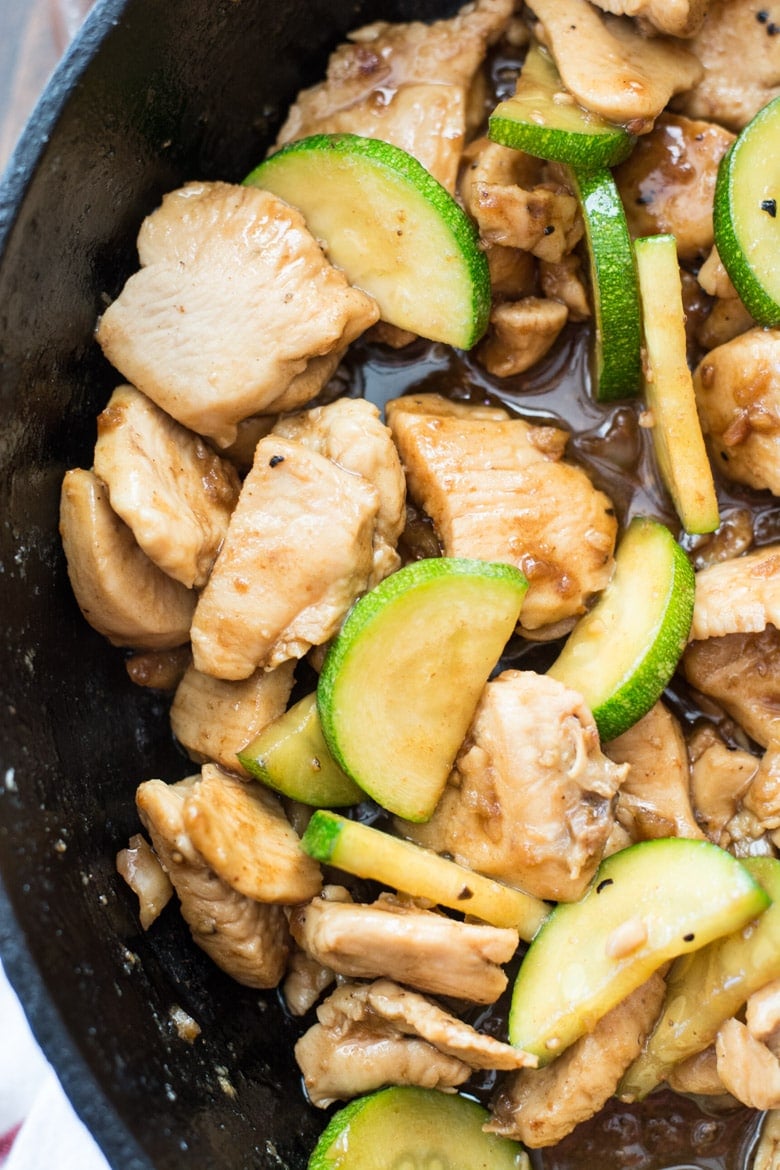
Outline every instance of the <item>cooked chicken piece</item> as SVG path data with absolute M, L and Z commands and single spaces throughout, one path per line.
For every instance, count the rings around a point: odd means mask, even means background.
M 404 465 L 410 497 L 430 515 L 446 555 L 504 561 L 521 567 L 530 583 L 519 621 L 523 630 L 535 630 L 583 613 L 590 598 L 605 587 L 612 573 L 617 525 L 611 501 L 592 485 L 584 471 L 562 460 L 567 435 L 552 426 L 533 426 L 502 411 L 485 414 L 483 408 L 450 403 L 436 394 L 414 394 L 388 402 L 385 413 Z
M 225 447 L 236 440 L 238 422 L 253 415 L 297 408 L 314 397 L 333 370 L 332 354 L 340 352 L 378 318 L 378 308 L 371 298 L 349 286 L 342 272 L 330 265 L 298 212 L 269 193 L 255 187 L 193 182 L 165 197 L 161 207 L 144 221 L 137 241 L 141 266 L 100 320 L 96 335 L 107 357 L 126 378 L 183 425 Z M 308 371 L 309 362 L 317 362 L 315 378 Z
M 701 1096 L 722 1098 L 723 1104 L 737 1105 L 735 1099 L 728 1094 L 718 1074 L 716 1050 L 714 1043 L 700 1052 L 696 1053 L 675 1065 L 666 1076 L 666 1083 L 676 1092 Z
M 235 440 L 227 447 L 223 448 L 221 452 L 224 458 L 229 460 L 238 470 L 242 477 L 251 468 L 254 458 L 255 449 L 259 440 L 269 434 L 277 420 L 277 414 L 271 415 L 255 415 L 240 421 L 237 425 L 237 434 Z M 337 366 L 340 355 L 333 355 Z M 309 367 L 314 363 L 310 362 Z
M 780 1108 L 780 1061 L 768 1047 L 753 1037 L 745 1024 L 732 1017 L 721 1026 L 716 1039 L 717 1068 L 718 1074 L 725 1087 L 735 1098 L 751 1108 L 765 1110 Z
M 416 157 L 448 190 L 454 191 L 469 116 L 469 93 L 489 45 L 500 37 L 515 7 L 512 0 L 480 0 L 463 8 L 454 18 L 426 25 L 421 22 L 391 24 L 379 21 L 350 33 L 350 43 L 341 45 L 331 56 L 326 80 L 299 94 L 278 136 L 277 146 L 314 133 L 350 132 L 391 142 Z
M 129 525 L 140 547 L 159 568 L 189 588 L 201 588 L 207 580 L 239 495 L 240 481 L 233 466 L 218 456 L 200 437 L 187 430 L 132 386 L 119 386 L 97 420 L 98 435 L 94 455 L 94 471 L 107 488 L 112 509 Z
M 510 248 L 483 242 L 481 246 L 487 259 L 489 270 L 493 300 L 516 299 L 531 295 L 537 290 L 537 271 L 535 258 L 528 252 L 515 248 Z
M 380 494 L 368 481 L 301 444 L 271 434 L 258 443 L 253 467 L 246 478 L 221 551 L 193 618 L 191 633 L 195 668 L 226 680 L 247 678 L 259 667 L 269 670 L 290 658 L 301 658 L 311 646 L 325 643 L 335 632 L 354 599 L 367 588 L 374 571 L 374 536 Z
M 464 1061 L 473 1069 L 508 1070 L 537 1066 L 538 1058 L 521 1049 L 505 1043 L 486 1033 L 478 1031 L 457 1017 L 450 1014 L 430 999 L 402 987 L 388 979 L 383 979 L 356 989 L 354 994 L 349 994 L 344 1013 L 355 1022 L 372 1013 L 390 1023 L 402 1033 L 416 1035 L 428 1041 L 439 1051 Z M 346 988 L 330 996 L 330 1007 Z M 365 1006 L 364 1011 L 356 1011 L 356 1003 L 362 999 Z
M 292 687 L 294 662 L 290 660 L 267 672 L 257 670 L 245 680 L 233 681 L 218 679 L 199 671 L 190 665 L 177 688 L 170 711 L 171 726 L 174 734 L 191 758 L 199 762 L 213 761 L 228 770 L 248 776 L 236 753 L 249 744 L 261 730 L 285 711 Z
M 706 259 L 697 272 L 697 279 L 702 288 L 711 296 L 724 299 L 731 299 L 738 298 L 738 294 L 718 253 L 717 248 L 713 245 Z
M 690 46 L 703 67 L 703 77 L 673 104 L 688 116 L 716 121 L 737 132 L 766 104 L 780 92 L 780 40 L 776 34 L 778 13 L 775 7 L 773 18 L 768 7 L 764 9 L 766 20 L 759 19 L 760 7 L 749 0 L 710 0 L 708 15 L 697 35 L 690 41 Z
M 481 138 L 471 144 L 467 153 L 468 165 L 461 178 L 460 189 L 466 209 L 477 222 L 482 240 L 486 243 L 528 251 L 542 259 L 557 262 L 573 249 L 582 237 L 584 228 L 577 198 L 562 184 L 545 180 L 544 163 L 524 153 Z
M 633 844 L 637 843 L 639 839 L 638 835 L 634 835 L 634 826 L 632 821 L 630 826 L 631 832 L 627 829 L 616 819 L 613 825 L 603 851 L 603 857 L 605 858 Z
M 663 978 L 657 973 L 600 1019 L 592 1031 L 578 1040 L 553 1062 L 541 1070 L 525 1069 L 513 1074 L 501 1089 L 492 1107 L 493 1116 L 485 1130 L 523 1141 L 531 1149 L 555 1145 L 581 1122 L 594 1115 L 613 1094 L 622 1075 L 639 1054 L 645 1038 L 653 1027 L 664 999 L 665 985 Z
M 749 1031 L 754 1038 L 768 1047 L 776 1056 L 780 1056 L 780 979 L 776 979 L 751 995 L 747 1001 L 745 1019 Z
M 557 262 L 541 261 L 539 267 L 540 284 L 545 297 L 559 301 L 566 306 L 570 320 L 579 321 L 589 318 L 591 313 L 588 295 L 581 271 L 581 258 L 575 254 L 569 254 Z
M 67 562 L 68 574 L 76 600 L 86 621 L 115 645 L 151 650 L 173 648 L 188 642 L 190 625 L 196 602 L 195 594 L 155 566 L 138 545 L 131 531 L 111 508 L 105 487 L 91 471 L 73 468 L 64 475 L 61 494 L 59 529 Z
M 140 834 L 135 834 L 129 838 L 128 846 L 117 853 L 116 862 L 117 871 L 137 896 L 139 900 L 139 919 L 143 929 L 147 930 L 158 917 L 173 895 L 173 886 L 168 875 L 162 867 L 157 857 L 144 837 Z
M 720 160 L 735 136 L 714 123 L 691 120 L 679 115 L 664 113 L 659 117 L 651 131 L 639 139 L 628 159 L 615 169 L 614 176 L 624 204 L 630 232 L 635 237 L 666 233 L 675 235 L 679 258 L 686 261 L 702 260 L 713 247 L 712 199 Z
M 714 245 L 707 258 L 697 272 L 696 279 L 701 288 L 715 300 L 708 313 L 694 331 L 695 339 L 700 349 L 708 352 L 726 344 L 739 335 L 755 327 L 755 321 L 740 299 Z
M 491 312 L 489 330 L 477 353 L 477 358 L 492 375 L 505 378 L 522 372 L 530 368 L 552 348 L 568 318 L 568 309 L 560 301 L 530 296 L 514 302 L 506 302 L 496 305 Z
M 699 691 L 715 700 L 740 726 L 757 743 L 765 747 L 780 734 L 780 633 L 773 624 L 757 634 L 735 634 L 693 643 L 686 649 L 682 659 L 682 669 L 689 683 Z
M 659 32 L 673 36 L 686 38 L 692 36 L 699 30 L 707 12 L 709 0 L 594 0 L 600 9 L 615 15 L 625 15 L 646 23 Z
M 603 16 L 586 0 L 532 0 L 529 6 L 542 23 L 536 33 L 552 54 L 564 85 L 583 106 L 614 122 L 628 124 L 628 128 L 637 133 L 646 132 L 674 94 L 688 90 L 700 80 L 703 70 L 696 56 L 679 41 L 664 37 L 645 38 L 628 18 Z
M 320 892 L 322 877 L 319 865 L 302 850 L 298 836 L 288 821 L 278 797 L 259 783 L 238 781 L 214 765 L 206 764 L 202 769 L 201 778 L 191 785 L 185 796 L 182 812 L 183 825 L 195 849 L 221 879 L 238 892 L 255 901 L 291 905 L 305 902 Z
M 696 819 L 709 839 L 722 847 L 728 842 L 727 827 L 735 815 L 758 767 L 758 760 L 748 752 L 740 749 L 732 750 L 719 740 L 710 744 L 691 764 L 691 790 Z
M 294 1048 L 296 1060 L 301 1070 L 307 1096 L 314 1106 L 324 1109 L 336 1101 L 358 1097 L 388 1085 L 412 1085 L 445 1091 L 451 1090 L 468 1079 L 472 1070 L 465 1062 L 439 1052 L 424 1040 L 400 1034 L 379 1018 L 355 1025 L 348 1021 L 333 1027 L 316 1024 L 301 1036 Z
M 175 691 L 191 661 L 191 651 L 188 644 L 167 650 L 133 652 L 125 660 L 125 668 L 129 677 L 134 684 L 143 687 L 171 692 Z
M 770 330 L 754 327 L 707 354 L 694 373 L 694 385 L 702 428 L 719 467 L 728 478 L 758 489 L 767 489 L 780 496 L 780 329 Z
M 404 826 L 404 832 L 414 840 L 473 869 L 519 887 L 545 899 L 572 901 L 580 897 L 595 871 L 612 827 L 615 794 L 629 767 L 614 763 L 601 753 L 596 725 L 580 695 L 552 678 L 527 671 L 507 670 L 487 684 L 443 795 L 429 823 Z
M 289 934 L 284 910 L 281 906 L 256 902 L 237 892 L 217 876 L 194 847 L 184 827 L 183 810 L 188 794 L 201 777 L 194 776 L 171 786 L 157 779 L 146 781 L 138 787 L 136 801 L 141 819 L 151 838 L 155 853 L 171 879 L 180 901 L 181 912 L 190 929 L 194 941 L 222 970 L 244 985 L 256 988 L 274 988 L 283 976 L 289 947 Z
M 711 307 L 710 312 L 696 328 L 694 338 L 700 350 L 707 351 L 713 350 L 755 327 L 755 321 L 738 297 L 717 299 Z
M 292 1015 L 299 1017 L 305 1015 L 318 1001 L 323 991 L 336 980 L 335 972 L 321 964 L 295 945 L 292 948 L 282 989 L 285 1005 Z
M 663 702 L 658 701 L 647 714 L 622 735 L 605 745 L 605 754 L 616 763 L 630 765 L 618 795 L 616 816 L 629 830 L 634 840 L 673 836 L 696 838 L 704 835 L 696 822 L 691 804 L 689 766 L 684 736 L 678 722 Z
M 753 1154 L 752 1170 L 776 1170 L 780 1162 L 780 1111 L 770 1111 L 765 1116 L 758 1144 Z
M 769 624 L 780 625 L 780 546 L 769 545 L 743 556 L 709 566 L 696 575 L 696 596 L 693 620 L 690 636 L 692 641 L 739 633 L 760 633 Z
M 398 568 L 401 561 L 395 549 L 405 524 L 405 480 L 399 457 L 390 432 L 381 420 L 379 409 L 367 400 L 341 398 L 329 405 L 315 408 L 300 414 L 285 416 L 275 425 L 273 433 L 303 444 L 348 471 L 362 477 L 376 488 L 379 500 L 374 537 L 374 567 L 368 586 L 372 587 Z
M 768 833 L 778 845 L 777 836 L 780 826 L 780 743 L 776 740 L 771 740 L 762 758 L 743 799 L 744 809 L 754 816 L 762 831 Z
M 507 978 L 500 965 L 509 961 L 517 948 L 518 936 L 514 930 L 461 922 L 435 912 L 400 903 L 387 895 L 382 895 L 372 905 L 339 903 L 316 898 L 306 906 L 295 908 L 290 917 L 291 933 L 298 944 L 321 963 L 340 974 L 356 978 L 384 976 L 427 992 L 465 999 L 478 1003 L 493 1003 L 507 986 Z

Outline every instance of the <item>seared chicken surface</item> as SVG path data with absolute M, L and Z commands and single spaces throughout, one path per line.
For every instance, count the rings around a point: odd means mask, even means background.
M 577 693 L 545 675 L 509 670 L 488 683 L 439 805 L 427 825 L 402 825 L 409 837 L 474 869 L 546 899 L 571 902 L 581 896 L 596 869 L 613 825 L 615 795 L 629 768 L 607 759 L 600 750 L 598 733 L 590 713 Z
M 513 0 L 478 0 L 453 18 L 432 23 L 389 24 L 381 20 L 354 31 L 330 58 L 327 80 L 299 94 L 279 134 L 277 146 L 316 133 L 344 132 L 382 139 L 400 147 L 418 159 L 447 189 L 453 191 L 470 117 L 471 90 L 489 45 L 502 33 L 513 10 Z
M 386 412 L 405 469 L 410 496 L 430 516 L 447 555 L 511 562 L 521 568 L 531 584 L 519 618 L 523 630 L 536 630 L 582 613 L 591 597 L 604 588 L 611 574 L 617 525 L 612 504 L 581 469 L 563 460 L 567 435 L 554 427 L 532 425 L 501 411 L 486 415 L 482 409 L 450 402 L 434 394 L 417 394 L 388 402 Z
M 334 369 L 330 355 L 339 354 L 379 317 L 374 301 L 349 285 L 341 272 L 330 265 L 298 212 L 261 189 L 218 183 L 191 183 L 165 197 L 161 207 L 145 220 L 137 241 L 141 266 L 101 317 L 96 336 L 108 359 L 138 388 L 181 424 L 225 447 L 236 439 L 238 422 L 258 413 L 299 407 L 315 396 Z

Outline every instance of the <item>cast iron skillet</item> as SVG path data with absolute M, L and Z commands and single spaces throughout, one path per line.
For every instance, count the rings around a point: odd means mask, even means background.
M 114 296 L 135 266 L 136 228 L 165 191 L 193 178 L 241 179 L 260 159 L 296 90 L 322 75 L 329 51 L 348 28 L 380 16 L 404 20 L 447 14 L 457 5 L 437 0 L 102 0 L 41 101 L 8 171 L 0 196 L 0 609 L 4 631 L 0 664 L 0 947 L 7 970 L 72 1101 L 117 1170 L 174 1170 L 186 1161 L 199 1169 L 304 1167 L 323 1115 L 304 1106 L 290 1047 L 297 1032 L 275 998 L 244 990 L 220 974 L 188 941 L 175 912 L 166 913 L 148 936 L 139 931 L 131 895 L 114 873 L 114 855 L 137 827 L 133 805 L 134 785 L 154 772 L 170 780 L 185 775 L 188 765 L 171 744 L 165 706 L 127 681 L 121 656 L 83 622 L 70 592 L 57 534 L 59 484 L 66 467 L 90 465 L 97 414 L 117 380 L 91 339 L 104 296 Z M 179 1038 L 168 1017 L 174 1004 L 190 1012 L 203 1030 L 194 1046 Z

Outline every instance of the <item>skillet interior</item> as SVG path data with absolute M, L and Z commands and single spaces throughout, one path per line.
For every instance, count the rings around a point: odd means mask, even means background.
M 348 28 L 380 16 L 403 20 L 447 14 L 458 6 L 445 0 L 286 0 L 102 0 L 44 98 L 10 167 L 0 200 L 0 607 L 5 629 L 0 661 L 0 951 L 38 1034 L 78 1109 L 118 1170 L 172 1170 L 188 1158 L 199 1168 L 302 1168 L 324 1121 L 321 1112 L 304 1108 L 291 1048 L 298 1029 L 285 1018 L 274 993 L 264 997 L 228 980 L 192 946 L 175 911 L 168 911 L 147 936 L 138 928 L 135 900 L 114 872 L 114 855 L 137 827 L 133 806 L 135 784 L 155 771 L 172 781 L 191 769 L 170 743 L 166 705 L 128 682 L 120 655 L 85 624 L 73 601 L 56 532 L 61 475 L 69 466 L 90 466 L 97 414 L 117 380 L 91 339 L 103 295 L 114 296 L 136 264 L 134 241 L 138 225 L 164 192 L 191 178 L 240 179 L 258 161 L 296 90 L 321 76 L 329 50 Z M 194 1047 L 178 1037 L 168 1014 L 175 1004 L 187 1010 L 203 1028 Z
M 135 264 L 136 227 L 165 191 L 192 177 L 240 179 L 258 160 L 294 92 L 323 73 L 328 51 L 348 28 L 381 15 L 393 20 L 442 15 L 457 6 L 442 0 L 285 0 L 106 0 L 97 7 L 44 97 L 9 168 L 0 200 L 0 451 L 0 612 L 3 617 L 0 745 L 0 945 L 6 967 L 73 1101 L 116 1167 L 129 1170 L 178 1168 L 186 1156 L 198 1167 L 303 1167 L 323 1116 L 304 1108 L 291 1052 L 292 1030 L 273 994 L 265 998 L 228 981 L 189 944 L 173 912 L 144 937 L 133 914 L 133 899 L 114 872 L 114 854 L 136 827 L 132 797 L 135 785 L 154 768 L 171 780 L 185 774 L 188 766 L 170 744 L 165 707 L 127 681 L 120 655 L 83 623 L 70 592 L 56 530 L 61 476 L 68 466 L 89 466 L 97 414 L 117 380 L 90 339 L 103 294 L 115 295 Z M 168 1017 L 174 1003 L 191 1012 L 204 1031 L 194 1047 L 179 1039 Z

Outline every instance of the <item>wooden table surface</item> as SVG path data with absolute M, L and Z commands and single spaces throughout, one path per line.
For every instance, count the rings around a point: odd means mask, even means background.
M 0 0 L 0 172 L 4 169 L 13 148 L 33 107 L 53 69 L 91 4 L 91 0 Z

